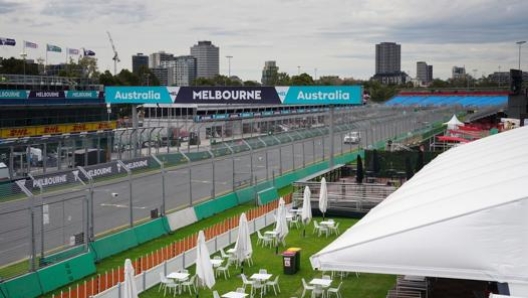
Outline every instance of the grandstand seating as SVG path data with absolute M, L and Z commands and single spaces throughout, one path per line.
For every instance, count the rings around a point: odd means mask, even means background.
M 508 100 L 508 95 L 503 93 L 493 93 L 465 93 L 461 94 L 457 93 L 425 93 L 427 94 L 419 93 L 409 93 L 411 94 L 403 93 L 399 94 L 388 101 L 384 104 L 391 106 L 433 106 L 460 105 L 466 107 L 477 107 L 498 106 L 507 104 Z

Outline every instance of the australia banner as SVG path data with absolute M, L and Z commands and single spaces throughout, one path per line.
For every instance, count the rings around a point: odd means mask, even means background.
M 283 87 L 105 87 L 105 94 L 106 103 L 113 104 L 125 103 L 136 104 L 217 104 L 274 104 L 297 105 L 320 105 L 347 104 L 358 105 L 362 104 L 362 86 L 285 86 Z
M 47 52 L 58 52 L 58 53 L 62 52 L 62 51 L 61 47 L 55 45 L 47 44 Z

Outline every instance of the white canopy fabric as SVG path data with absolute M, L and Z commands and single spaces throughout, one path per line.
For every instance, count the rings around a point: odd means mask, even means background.
M 464 123 L 459 120 L 456 116 L 457 115 L 453 115 L 451 119 L 447 122 L 443 124 L 446 124 L 449 130 L 450 129 L 457 129 L 459 125 L 460 126 L 464 126 Z
M 285 243 L 285 239 L 287 235 L 289 232 L 288 223 L 286 217 L 287 210 L 286 210 L 284 198 L 280 197 L 277 212 L 277 220 L 276 227 L 275 229 L 277 234 L 277 238 L 282 242 Z
M 212 264 L 211 262 L 210 255 L 208 248 L 207 248 L 205 236 L 202 230 L 200 230 L 198 236 L 197 241 L 196 264 L 196 273 L 199 278 L 201 283 L 206 286 L 210 289 L 213 287 L 216 282 Z
M 303 195 L 303 203 L 301 213 L 301 219 L 304 225 L 306 225 L 310 223 L 312 217 L 311 202 L 311 192 L 308 186 L 306 186 Z
M 364 218 L 329 245 L 309 258 L 313 267 L 322 270 L 330 270 L 413 275 L 504 282 L 508 282 L 511 294 L 525 296 L 528 281 L 528 127 L 522 127 L 485 138 L 453 148 L 440 155 L 420 171 L 400 188 L 367 214 Z
M 126 298 L 138 298 L 138 294 L 137 287 L 135 281 L 134 274 L 135 270 L 134 269 L 132 263 L 130 259 L 126 259 L 125 261 L 124 268 L 124 272 L 123 293 L 123 297 Z
M 319 203 L 319 209 L 323 215 L 323 219 L 325 214 L 326 213 L 328 201 L 328 194 L 326 180 L 324 177 L 321 180 L 320 184 Z
M 239 263 L 244 261 L 248 255 L 252 254 L 253 250 L 252 249 L 252 245 L 250 237 L 250 232 L 248 222 L 245 213 L 242 213 L 239 219 L 239 225 L 238 234 L 235 246 L 235 254 Z

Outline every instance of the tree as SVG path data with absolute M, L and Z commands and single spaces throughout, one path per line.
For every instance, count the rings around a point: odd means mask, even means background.
M 193 81 L 191 85 L 194 86 L 214 86 L 214 81 L 211 79 L 206 78 L 202 77 L 198 77 Z
M 118 80 L 109 72 L 111 71 L 106 70 L 104 73 L 99 75 L 99 83 L 105 86 L 115 86 L 119 85 L 118 82 Z
M 97 65 L 97 59 L 92 57 L 84 56 L 83 57 L 79 59 L 78 64 L 82 71 L 82 75 L 84 78 L 95 79 L 99 77 L 100 75 Z
M 279 72 L 277 75 L 277 77 L 274 85 L 277 86 L 290 86 L 291 84 L 291 79 L 289 75 L 287 73 L 283 72 Z
M 291 85 L 296 86 L 309 86 L 314 85 L 314 82 L 312 77 L 306 73 L 302 73 L 302 74 L 296 76 L 292 76 L 291 81 Z
M 117 74 L 117 79 L 120 85 L 125 86 L 137 86 L 141 85 L 141 81 L 138 75 L 137 75 L 133 73 L 127 69 L 122 69 L 118 75 Z
M 253 87 L 260 86 L 260 84 L 258 82 L 249 80 L 248 81 L 244 81 L 243 85 L 247 87 Z
M 356 182 L 360 184 L 363 182 L 364 176 L 364 171 L 362 159 L 360 155 L 358 155 L 357 157 L 356 164 L 357 162 L 356 175 Z

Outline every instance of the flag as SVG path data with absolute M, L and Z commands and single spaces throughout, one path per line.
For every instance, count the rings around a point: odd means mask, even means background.
M 90 50 L 84 50 L 84 56 L 95 56 L 96 54 L 94 51 Z
M 34 49 L 38 48 L 38 45 L 35 43 L 27 41 L 24 42 L 24 47 L 26 48 L 30 48 Z
M 13 46 L 17 45 L 16 44 L 16 43 L 15 39 L 8 38 L 4 38 L 0 37 L 0 45 Z
M 79 49 L 70 49 L 72 48 L 68 49 L 68 54 L 71 55 L 79 55 L 80 53 Z
M 50 52 L 60 52 L 58 53 L 62 52 L 62 49 L 58 46 L 47 44 L 47 51 Z

